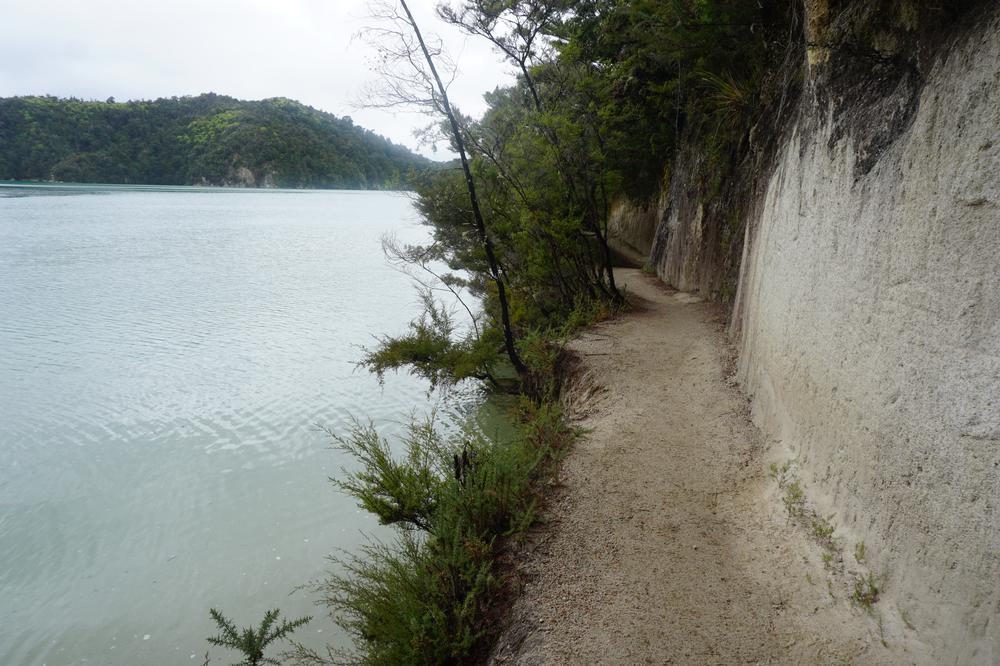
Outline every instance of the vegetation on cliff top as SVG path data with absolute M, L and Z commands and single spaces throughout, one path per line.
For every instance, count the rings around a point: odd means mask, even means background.
M 0 180 L 52 180 L 82 182 L 188 185 L 196 184 L 369 189 L 400 187 L 416 172 L 427 168 L 432 163 L 350 121 L 283 98 L 244 101 L 213 94 L 121 103 L 47 97 L 17 97 L 0 99 Z

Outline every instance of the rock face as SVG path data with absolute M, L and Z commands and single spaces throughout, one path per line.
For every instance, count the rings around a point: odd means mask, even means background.
M 648 260 L 657 226 L 664 213 L 667 196 L 660 196 L 645 202 L 638 202 L 624 197 L 614 203 L 609 219 L 608 237 L 609 243 L 621 262 L 640 267 Z
M 271 189 L 276 187 L 276 174 L 272 171 L 265 171 L 255 176 L 254 172 L 249 168 L 243 165 L 239 166 L 233 165 L 228 170 L 226 178 L 222 180 L 221 184 L 225 187 L 248 188 L 260 188 Z M 201 181 L 206 181 L 203 177 Z
M 707 169 L 705 157 L 685 142 L 677 156 L 673 174 L 665 197 L 661 197 L 661 221 L 656 230 L 650 257 L 650 262 L 660 277 L 671 286 L 684 291 L 699 291 L 707 297 L 731 300 L 732 293 L 724 294 L 724 285 L 734 282 L 739 260 L 739 242 L 743 237 L 733 235 L 730 223 L 736 213 L 728 192 L 720 196 L 712 196 L 706 190 L 701 174 Z
M 248 187 L 252 188 L 258 186 L 252 171 L 245 166 L 232 166 L 229 170 L 226 178 L 223 182 L 224 186 L 231 187 Z
M 798 458 L 804 489 L 823 515 L 832 514 L 847 551 L 863 540 L 869 567 L 881 577 L 883 596 L 875 609 L 888 625 L 905 626 L 908 636 L 927 645 L 935 663 L 1000 664 L 1000 382 L 1000 11 L 993 4 L 937 47 L 917 73 L 901 72 L 895 85 L 870 94 L 861 88 L 832 90 L 819 83 L 804 93 L 796 119 L 750 206 L 731 331 L 739 349 L 738 379 L 752 400 L 753 419 L 783 448 L 781 456 Z M 712 289 L 703 276 L 717 270 L 717 258 L 701 256 L 700 205 L 677 192 L 656 236 L 664 241 L 657 272 L 682 289 Z M 837 65 L 836 55 L 812 43 L 807 54 L 810 76 Z M 821 34 L 828 19 L 829 2 L 807 2 L 809 30 Z
M 942 56 L 924 84 L 912 122 L 867 173 L 858 174 L 856 144 L 850 135 L 834 138 L 831 121 L 805 113 L 781 153 L 766 191 L 762 212 L 748 241 L 733 329 L 740 339 L 739 379 L 753 399 L 754 419 L 799 457 L 805 481 L 822 512 L 835 512 L 854 540 L 864 540 L 875 571 L 884 571 L 884 587 L 924 639 L 955 663 L 995 663 L 1000 657 L 1000 442 L 1000 26 L 994 16 Z

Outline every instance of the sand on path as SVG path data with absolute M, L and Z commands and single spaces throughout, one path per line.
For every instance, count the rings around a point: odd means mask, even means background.
M 767 468 L 773 455 L 748 420 L 748 403 L 729 378 L 732 360 L 715 307 L 672 291 L 656 279 L 633 270 L 621 270 L 618 278 L 627 288 L 634 312 L 591 328 L 570 345 L 582 362 L 569 393 L 569 407 L 582 415 L 579 424 L 587 430 L 563 464 L 554 496 L 544 511 L 544 523 L 532 532 L 516 567 L 522 590 L 490 662 L 501 664 L 893 664 L 914 662 L 903 646 L 884 645 L 877 612 L 866 611 L 850 601 L 850 588 L 832 574 L 822 547 L 800 523 L 790 520 Z

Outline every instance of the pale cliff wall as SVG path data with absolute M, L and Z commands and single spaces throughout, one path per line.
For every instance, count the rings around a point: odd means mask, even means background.
M 608 235 L 609 243 L 621 262 L 638 266 L 644 265 L 648 259 L 656 229 L 663 216 L 667 196 L 661 195 L 645 201 L 637 201 L 624 196 L 614 202 L 609 216 Z
M 834 512 L 852 537 L 865 540 L 873 569 L 884 574 L 886 590 L 939 660 L 950 663 L 998 663 L 1000 659 L 1000 227 L 1000 25 L 995 12 L 944 51 L 924 81 L 910 123 L 869 166 L 858 168 L 865 155 L 851 130 L 837 132 L 829 109 L 807 98 L 797 125 L 781 151 L 747 243 L 733 325 L 740 342 L 739 379 L 752 398 L 754 419 L 799 457 L 806 488 L 823 513 Z
M 926 647 L 912 655 L 920 663 L 1000 664 L 1000 7 L 988 2 L 930 38 L 914 36 L 920 4 L 899 0 L 899 34 L 872 20 L 872 6 L 861 2 L 806 1 L 806 86 L 785 135 L 739 203 L 714 201 L 697 189 L 698 156 L 681 151 L 674 165 L 668 200 L 653 243 L 652 259 L 659 275 L 674 286 L 728 302 L 727 283 L 735 265 L 739 276 L 730 330 L 740 352 L 737 377 L 752 400 L 754 421 L 777 443 L 778 455 L 797 457 L 804 488 L 823 516 L 832 514 L 848 554 L 863 539 L 870 568 L 881 576 L 885 594 L 875 609 L 890 631 Z M 831 34 L 869 40 L 870 51 L 844 57 Z M 740 240 L 721 237 L 727 228 L 740 229 Z M 738 224 L 721 219 L 730 210 L 738 210 Z

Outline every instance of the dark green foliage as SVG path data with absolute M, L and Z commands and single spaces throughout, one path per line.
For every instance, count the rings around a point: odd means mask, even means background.
M 487 380 L 496 384 L 495 369 L 499 362 L 503 340 L 498 328 L 490 327 L 480 334 L 474 328 L 460 337 L 456 335 L 452 316 L 430 291 L 422 291 L 421 296 L 424 307 L 422 315 L 410 323 L 408 332 L 400 336 L 383 336 L 375 350 L 367 350 L 360 364 L 381 378 L 388 371 L 405 367 L 411 372 L 428 380 L 433 387 L 447 387 L 465 379 Z
M 480 120 L 460 119 L 482 215 L 496 257 L 507 305 L 503 312 L 522 353 L 526 337 L 557 338 L 573 312 L 615 308 L 622 302 L 611 273 L 606 229 L 611 202 L 622 194 L 641 198 L 659 190 L 682 141 L 699 153 L 697 198 L 707 201 L 706 252 L 730 271 L 740 253 L 739 202 L 747 200 L 748 175 L 776 134 L 800 65 L 803 45 L 798 1 L 690 0 L 595 0 L 573 3 L 520 0 L 516 2 L 465 2 L 441 10 L 442 17 L 489 41 L 522 73 L 516 85 L 487 94 L 488 110 Z M 455 335 L 452 323 L 440 317 L 440 307 L 425 303 L 425 314 L 404 337 L 386 338 L 364 363 L 377 372 L 407 366 L 437 383 L 496 376 L 495 331 L 501 328 L 501 308 L 465 189 L 467 180 L 455 169 L 427 173 L 417 181 L 418 208 L 435 235 L 429 250 L 452 271 L 467 274 L 466 287 L 483 302 L 482 326 L 473 335 Z M 521 367 L 521 388 L 539 398 L 550 391 L 545 382 Z
M 209 612 L 221 632 L 216 636 L 208 638 L 208 642 L 214 645 L 231 649 L 244 654 L 244 659 L 233 666 L 259 666 L 265 664 L 281 665 L 279 661 L 264 654 L 265 649 L 274 643 L 288 637 L 299 627 L 309 622 L 311 618 L 305 617 L 290 621 L 284 620 L 277 624 L 280 613 L 277 609 L 267 611 L 259 626 L 240 629 L 219 611 L 213 608 Z
M 287 187 L 394 188 L 404 185 L 413 171 L 429 168 L 429 162 L 369 131 L 354 125 L 350 118 L 340 118 L 283 98 L 247 102 L 212 94 L 125 103 L 85 101 L 50 97 L 20 97 L 0 99 L 0 179 L 180 185 L 205 184 L 242 184 L 248 172 L 256 185 Z
M 793 65 L 799 65 L 801 53 L 801 14 L 798 0 L 767 0 L 758 3 L 741 0 L 595 0 L 577 20 L 566 24 L 563 56 L 599 62 L 604 116 L 611 135 L 609 157 L 615 169 L 630 169 L 632 177 L 622 182 L 627 193 L 640 198 L 658 187 L 664 168 L 669 164 L 687 128 L 707 134 L 723 133 L 725 143 L 740 143 L 767 107 L 764 98 L 781 93 L 786 84 L 778 75 L 791 47 Z M 726 151 L 738 151 L 738 146 L 719 147 Z
M 429 530 L 441 494 L 448 479 L 448 454 L 430 422 L 422 424 L 411 423 L 408 437 L 404 443 L 404 456 L 398 460 L 393 456 L 391 444 L 380 436 L 371 424 L 364 426 L 357 423 L 347 437 L 333 435 L 341 449 L 352 455 L 361 466 L 359 471 L 344 474 L 342 479 L 331 479 L 341 490 L 355 497 L 363 508 L 378 517 L 381 523 L 398 525 L 408 528 Z
M 335 561 L 339 570 L 316 587 L 340 625 L 355 638 L 355 651 L 318 653 L 298 646 L 297 663 L 312 664 L 343 663 L 389 665 L 474 663 L 495 630 L 490 602 L 502 583 L 497 579 L 497 559 L 502 541 L 521 532 L 534 521 L 537 486 L 572 436 L 555 407 L 538 407 L 526 402 L 521 405 L 519 434 L 510 441 L 491 440 L 478 433 L 467 433 L 460 442 L 444 442 L 430 423 L 412 425 L 402 444 L 401 456 L 393 459 L 390 445 L 370 426 L 358 427 L 342 443 L 363 464 L 360 471 L 346 474 L 337 484 L 384 521 L 400 528 L 397 539 L 390 544 L 372 543 L 358 555 Z

